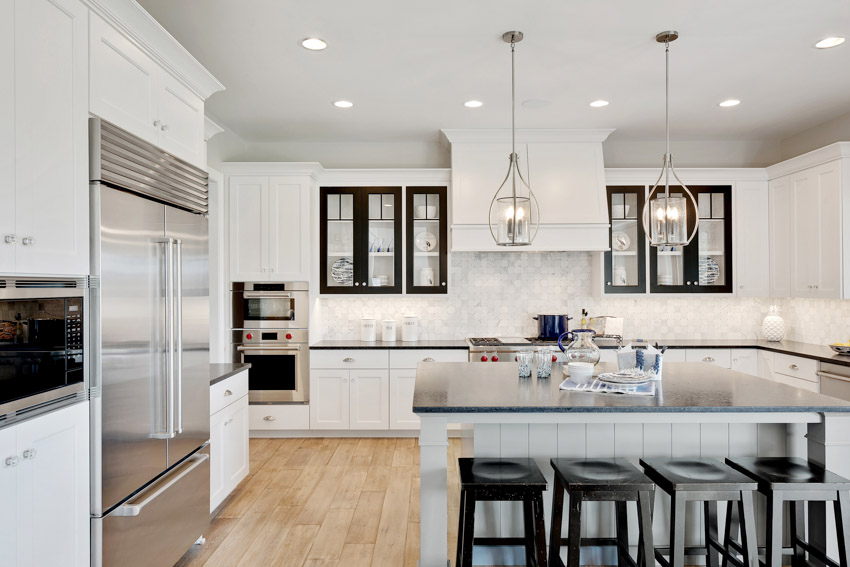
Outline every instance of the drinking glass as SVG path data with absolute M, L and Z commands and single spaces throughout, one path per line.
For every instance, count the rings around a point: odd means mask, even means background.
M 552 350 L 548 348 L 541 348 L 535 352 L 534 356 L 537 369 L 537 378 L 547 378 L 551 376 L 552 360 Z
M 518 371 L 519 377 L 528 377 L 531 375 L 531 371 L 534 360 L 534 351 L 529 349 L 525 350 L 520 350 L 516 356 L 518 364 Z

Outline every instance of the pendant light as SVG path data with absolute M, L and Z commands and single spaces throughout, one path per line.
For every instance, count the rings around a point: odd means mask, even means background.
M 498 246 L 526 246 L 531 244 L 537 233 L 539 226 L 539 210 L 537 202 L 528 183 L 519 170 L 518 157 L 515 147 L 515 84 L 514 61 L 515 45 L 523 39 L 522 31 L 510 31 L 503 34 L 502 39 L 511 45 L 511 99 L 512 103 L 511 148 L 508 171 L 502 183 L 491 201 L 489 213 L 489 229 Z
M 651 245 L 659 247 L 672 246 L 683 246 L 689 244 L 696 234 L 699 223 L 698 207 L 695 197 L 684 183 L 679 178 L 674 168 L 670 148 L 669 123 L 669 43 L 678 39 L 678 31 L 666 31 L 657 34 L 656 41 L 665 45 L 665 118 L 666 146 L 661 173 L 650 191 L 643 209 L 642 216 L 643 227 Z M 693 230 L 688 234 L 687 202 L 684 196 L 670 196 L 670 178 L 671 174 L 681 187 L 682 190 L 692 203 L 695 216 Z M 658 190 L 663 177 L 663 194 Z

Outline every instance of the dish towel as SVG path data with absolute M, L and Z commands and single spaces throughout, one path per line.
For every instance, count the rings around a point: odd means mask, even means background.
M 604 394 L 618 394 L 629 395 L 654 396 L 656 392 L 656 383 L 652 381 L 637 385 L 624 385 L 608 383 L 595 379 L 591 382 L 579 385 L 574 383 L 567 379 L 562 382 L 559 387 L 562 390 L 581 392 Z

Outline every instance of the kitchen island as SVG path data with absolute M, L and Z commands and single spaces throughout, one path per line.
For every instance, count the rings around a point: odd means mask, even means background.
M 665 363 L 664 378 L 653 397 L 564 392 L 558 388 L 563 378 L 560 365 L 554 365 L 551 379 L 518 379 L 516 364 L 456 363 L 431 363 L 418 365 L 412 410 L 421 418 L 420 446 L 421 500 L 420 566 L 433 567 L 446 565 L 449 529 L 453 534 L 457 526 L 448 524 L 447 483 L 447 424 L 464 423 L 463 456 L 535 458 L 552 486 L 549 458 L 622 457 L 634 460 L 643 457 L 797 456 L 810 459 L 844 476 L 850 476 L 850 403 L 703 363 Z M 516 503 L 481 503 L 476 510 L 476 537 L 519 537 L 522 532 L 521 514 Z M 810 540 L 818 544 L 836 545 L 830 517 L 827 523 L 826 506 L 812 505 L 809 518 Z M 589 506 L 583 524 L 587 537 L 608 533 L 614 516 L 603 506 Z M 522 555 L 515 548 L 476 548 L 476 561 L 521 565 Z M 656 545 L 665 545 L 668 504 L 659 493 L 654 521 Z M 689 514 L 689 545 L 701 541 L 700 521 L 694 507 Z M 600 549 L 583 555 L 584 563 L 603 564 L 612 562 Z M 546 492 L 547 527 L 551 496 L 551 489 Z

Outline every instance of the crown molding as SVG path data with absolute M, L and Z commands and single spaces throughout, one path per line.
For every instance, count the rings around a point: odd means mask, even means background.
M 324 171 L 323 167 L 317 162 L 224 162 L 217 167 L 222 174 L 233 176 L 234 175 L 265 175 L 269 176 L 278 175 L 302 175 L 309 176 L 315 179 Z
M 216 92 L 226 88 L 146 11 L 134 0 L 83 0 L 92 10 L 132 41 L 159 64 L 180 80 L 199 97 L 205 100 Z
M 823 147 L 789 159 L 773 165 L 766 168 L 769 179 L 774 179 L 792 173 L 838 159 L 846 158 L 850 158 L 850 142 L 837 142 Z
M 358 185 L 362 186 L 375 185 L 403 185 L 407 186 L 420 185 L 448 185 L 451 180 L 451 168 L 395 168 L 393 169 L 324 169 L 319 176 L 320 183 L 327 185 L 331 184 L 340 185 Z
M 686 184 L 719 183 L 732 183 L 740 181 L 768 181 L 767 171 L 763 168 L 679 168 L 675 170 Z M 651 185 L 655 183 L 661 172 L 661 167 L 654 168 L 605 168 L 605 181 L 607 185 L 622 184 L 638 184 Z
M 604 142 L 615 129 L 517 129 L 516 138 L 517 143 L 552 142 Z M 444 129 L 440 131 L 444 137 L 450 144 L 461 143 L 509 143 L 511 139 L 511 129 Z
M 206 115 L 204 118 L 204 140 L 208 142 L 211 138 L 225 130 L 226 129 L 215 122 Z

